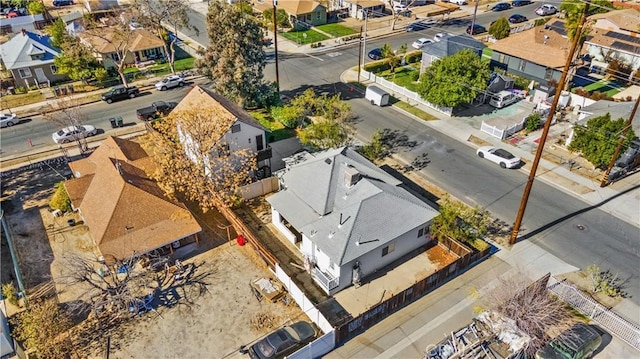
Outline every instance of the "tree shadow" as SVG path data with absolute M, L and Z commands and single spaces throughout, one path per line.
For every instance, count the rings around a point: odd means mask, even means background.
M 304 85 L 295 89 L 282 91 L 280 93 L 282 100 L 286 103 L 295 97 L 300 96 L 306 89 L 313 89 L 317 95 L 326 95 L 331 96 L 336 94 L 340 94 L 340 98 L 346 101 L 358 98 L 364 98 L 364 94 L 359 91 L 358 90 L 355 85 L 351 85 L 340 82 L 324 84 L 314 86 L 310 85 Z

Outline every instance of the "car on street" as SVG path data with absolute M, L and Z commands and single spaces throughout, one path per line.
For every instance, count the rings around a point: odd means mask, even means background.
M 417 40 L 416 40 L 412 43 L 412 47 L 416 49 L 420 49 L 424 46 L 430 43 L 433 43 L 434 41 L 434 40 L 426 38 L 421 38 Z
M 10 114 L 0 113 L 0 128 L 5 127 L 10 127 L 14 125 L 20 121 L 17 118 L 16 114 Z
M 381 49 L 379 48 L 374 48 L 368 53 L 368 57 L 373 60 L 379 60 L 383 58 L 382 55 Z
M 406 30 L 407 32 L 418 31 L 424 30 L 433 26 L 436 24 L 436 21 L 431 19 L 425 19 L 427 20 L 417 21 L 412 23 L 408 25 L 407 26 Z
M 178 75 L 171 75 L 166 77 L 154 85 L 157 90 L 164 91 L 171 88 L 184 86 L 184 78 Z
M 249 355 L 251 359 L 261 359 L 282 358 L 294 352 L 310 342 L 313 341 L 316 335 L 316 331 L 310 323 L 304 321 L 300 321 L 276 330 L 254 344 L 249 349 Z
M 562 333 L 546 345 L 538 350 L 535 354 L 535 359 L 553 359 L 557 358 L 570 359 L 578 359 L 591 358 L 593 353 L 602 344 L 602 338 L 598 332 L 587 324 L 582 323 L 578 323 Z
M 473 31 L 471 25 L 468 26 L 466 30 L 466 33 L 470 35 L 475 35 L 487 32 L 487 29 L 483 26 L 478 24 L 474 24 L 473 27 Z
M 62 6 L 73 5 L 73 0 L 54 0 L 53 2 L 53 6 L 57 7 Z
M 502 3 L 498 3 L 494 5 L 491 9 L 493 11 L 503 11 L 507 10 L 511 8 L 511 6 L 509 3 L 503 2 Z
M 558 12 L 558 8 L 556 6 L 549 4 L 543 4 L 542 6 L 538 7 L 535 11 L 536 14 L 540 16 L 545 16 L 552 15 Z
M 167 115 L 176 107 L 177 103 L 173 102 L 158 101 L 152 103 L 151 106 L 146 107 L 142 108 L 136 110 L 136 114 L 137 118 L 143 121 L 150 121 Z
M 521 162 L 520 158 L 514 155 L 508 151 L 504 149 L 499 148 L 490 146 L 484 146 L 479 148 L 478 148 L 476 152 L 479 157 L 486 159 L 495 163 L 499 164 L 501 168 L 512 168 L 518 166 Z
M 436 42 L 440 42 L 445 35 L 444 33 L 437 33 L 436 35 L 435 33 L 433 40 Z
M 109 91 L 101 95 L 102 100 L 110 104 L 113 102 L 125 99 L 131 98 L 135 98 L 139 94 L 139 90 L 136 86 L 126 87 L 122 85 L 112 87 Z
M 513 0 L 511 4 L 513 7 L 517 7 L 524 6 L 534 3 L 530 0 Z
M 89 137 L 97 135 L 97 130 L 94 126 L 88 125 L 83 125 L 81 126 L 72 126 L 66 127 L 52 134 L 52 139 L 56 144 L 65 143 L 73 141 L 77 139 Z
M 512 14 L 508 19 L 509 22 L 513 24 L 515 24 L 525 22 L 528 20 L 527 17 L 524 16 L 519 14 Z

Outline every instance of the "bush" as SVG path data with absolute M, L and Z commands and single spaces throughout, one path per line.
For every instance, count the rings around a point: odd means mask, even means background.
M 390 68 L 389 64 L 385 61 L 379 61 L 364 66 L 364 70 L 370 72 L 374 73 L 378 73 L 384 71 L 389 70 Z
M 419 71 L 415 71 L 411 73 L 411 80 L 414 82 L 418 81 L 420 77 L 420 73 Z
M 63 212 L 69 212 L 72 210 L 71 203 L 70 199 L 63 184 L 65 182 L 60 182 L 53 186 L 57 189 L 51 199 L 50 204 L 49 204 L 51 208 L 59 210 Z
M 292 106 L 275 106 L 271 108 L 271 114 L 272 118 L 279 122 L 287 128 L 296 128 L 299 124 L 302 119 L 302 111 L 298 107 Z
M 413 63 L 420 62 L 422 58 L 422 51 L 413 51 L 415 52 L 408 53 L 406 56 L 406 62 L 409 63 Z
M 8 282 L 10 283 L 3 284 L 2 287 L 2 296 L 7 299 L 8 302 L 15 306 L 19 305 L 18 304 L 18 298 L 16 294 L 16 289 L 12 282 Z
M 97 81 L 102 82 L 106 80 L 109 76 L 109 75 L 108 71 L 104 68 L 97 68 L 93 73 L 94 76 Z
M 494 22 L 488 29 L 489 34 L 493 35 L 497 40 L 503 39 L 509 36 L 510 32 L 510 24 L 506 18 L 502 17 Z
M 539 114 L 535 113 L 533 113 L 526 118 L 524 127 L 527 133 L 537 130 L 540 127 L 541 123 L 541 119 Z

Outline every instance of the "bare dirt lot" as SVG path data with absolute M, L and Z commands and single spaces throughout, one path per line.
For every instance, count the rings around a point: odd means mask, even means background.
M 221 358 L 236 353 L 241 346 L 250 344 L 275 328 L 296 320 L 309 320 L 292 300 L 271 302 L 265 299 L 259 302 L 250 289 L 249 281 L 262 277 L 274 277 L 250 246 L 239 246 L 234 242 L 228 243 L 226 231 L 218 229 L 219 215 L 209 212 L 205 214 L 196 210 L 196 215 L 204 230 L 198 244 L 193 243 L 176 251 L 173 258 L 180 256 L 185 266 L 191 265 L 203 284 L 197 296 L 178 286 L 161 292 L 154 300 L 154 310 L 140 315 L 111 332 L 110 358 Z M 52 169 L 36 167 L 2 174 L 2 205 L 18 255 L 28 294 L 32 296 L 55 292 L 60 302 L 77 301 L 73 289 L 61 283 L 65 270 L 61 255 L 73 252 L 78 255 L 96 255 L 88 229 L 76 213 L 55 218 L 48 209 L 49 198 L 53 192 L 53 184 L 71 175 L 64 165 Z M 2 283 L 15 280 L 5 238 L 2 240 Z M 90 354 L 84 352 L 81 357 L 104 358 L 106 349 L 106 336 L 92 343 Z M 79 223 L 71 228 L 66 222 L 70 218 L 75 218 Z

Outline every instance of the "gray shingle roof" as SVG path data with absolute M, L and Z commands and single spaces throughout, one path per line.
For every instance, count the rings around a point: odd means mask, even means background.
M 7 69 L 14 69 L 25 68 L 33 66 L 39 66 L 45 64 L 53 64 L 54 57 L 61 52 L 50 44 L 50 37 L 45 35 L 40 35 L 26 30 L 24 33 L 20 33 L 4 44 L 0 45 L 0 55 Z M 45 56 L 40 59 L 32 59 L 31 55 L 42 54 Z
M 426 53 L 440 58 L 442 58 L 453 55 L 465 49 L 470 49 L 477 53 L 481 53 L 484 47 L 486 46 L 472 37 L 467 35 L 453 35 L 448 33 L 438 42 L 428 44 L 421 49 Z
M 417 228 L 438 215 L 436 210 L 400 186 L 401 182 L 375 166 L 349 147 L 300 156 L 297 163 L 285 169 L 282 180 L 286 188 L 266 199 L 288 221 L 299 231 L 306 234 L 334 263 L 341 265 L 349 262 L 374 249 L 381 247 L 403 234 Z M 355 169 L 362 178 L 349 188 L 346 184 L 345 175 Z

